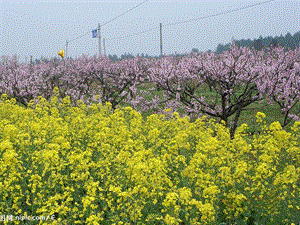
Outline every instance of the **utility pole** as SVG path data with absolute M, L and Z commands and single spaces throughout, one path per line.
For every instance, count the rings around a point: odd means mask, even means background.
M 67 58 L 67 54 L 68 46 L 68 40 L 66 40 L 66 53 L 65 57 Z
M 106 56 L 106 51 L 105 42 L 105 38 L 103 38 L 103 44 L 104 52 L 104 56 Z
M 98 23 L 98 31 L 99 45 L 99 56 L 101 56 L 101 30 L 100 23 Z
M 32 55 L 30 55 L 30 76 L 32 73 L 32 65 L 33 67 L 32 62 Z
M 162 56 L 162 23 L 160 23 L 160 56 Z

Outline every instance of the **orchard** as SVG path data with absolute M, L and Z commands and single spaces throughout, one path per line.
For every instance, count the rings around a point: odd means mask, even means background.
M 205 115 L 225 122 L 226 127 L 230 128 L 230 133 L 233 138 L 241 113 L 249 106 L 254 103 L 267 104 L 277 104 L 284 118 L 281 124 L 285 128 L 291 121 L 299 120 L 300 78 L 300 49 L 288 50 L 282 47 L 270 48 L 259 51 L 233 46 L 231 50 L 221 54 L 209 53 L 194 54 L 182 57 L 165 56 L 158 59 L 135 58 L 114 62 L 105 57 L 84 57 L 74 60 L 44 62 L 34 65 L 23 65 L 14 60 L 10 60 L 7 64 L 0 66 L 0 93 L 4 93 L 16 99 L 20 104 L 27 106 L 30 101 L 40 95 L 48 100 L 50 100 L 55 86 L 59 88 L 61 99 L 69 95 L 74 105 L 80 99 L 89 105 L 93 102 L 111 102 L 113 110 L 126 104 L 141 112 L 152 110 L 159 114 L 168 107 L 184 116 L 188 115 L 192 120 Z
M 0 212 L 4 214 L 40 216 L 55 215 L 55 221 L 38 221 L 39 224 L 218 224 L 251 224 L 251 220 L 263 224 L 297 224 L 300 219 L 300 120 L 300 48 L 292 50 L 281 47 L 268 48 L 261 51 L 234 46 L 230 50 L 220 54 L 210 53 L 191 54 L 186 56 L 166 56 L 156 59 L 136 58 L 112 61 L 105 57 L 82 57 L 77 59 L 57 60 L 28 65 L 9 58 L 6 63 L 0 65 Z M 267 123 L 268 116 L 260 111 L 271 109 L 281 120 Z M 257 113 L 249 114 L 250 107 L 258 108 Z M 255 123 L 255 130 L 249 129 Z

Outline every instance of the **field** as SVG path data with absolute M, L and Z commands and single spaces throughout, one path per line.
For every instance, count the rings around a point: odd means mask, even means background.
M 279 107 L 264 100 L 252 103 L 241 112 L 235 137 L 232 139 L 227 129 L 221 124 L 210 119 L 190 120 L 179 117 L 184 113 L 184 109 L 180 108 L 178 114 L 174 113 L 172 119 L 160 119 L 155 109 L 140 114 L 130 108 L 124 103 L 119 104 L 112 115 L 109 104 L 71 107 L 67 98 L 60 104 L 55 97 L 50 102 L 42 100 L 36 107 L 25 109 L 23 105 L 17 103 L 18 107 L 8 101 L 0 102 L 0 155 L 0 186 L 1 190 L 0 211 L 4 214 L 55 215 L 57 220 L 39 224 L 130 224 L 207 225 L 221 224 L 226 221 L 226 225 L 251 225 L 251 220 L 268 225 L 276 224 L 289 225 L 300 220 L 299 147 L 300 143 L 299 122 L 292 122 L 282 129 L 280 125 L 284 119 Z M 203 86 L 196 94 L 212 101 L 216 100 L 216 93 Z M 154 84 L 149 83 L 137 87 L 137 93 L 152 88 Z M 143 96 L 150 100 L 155 95 L 162 97 L 163 91 L 155 89 L 151 95 Z M 300 110 L 299 102 L 293 110 Z M 231 115 L 229 123 L 235 115 Z M 96 88 L 95 82 L 91 87 Z
M 282 125 L 284 120 L 284 115 L 280 112 L 280 108 L 277 103 L 273 102 L 270 105 L 265 99 L 260 102 L 255 102 L 248 106 L 242 111 L 238 122 L 238 126 L 244 123 L 248 124 L 249 128 L 249 134 L 258 131 L 258 126 L 255 122 L 257 112 L 263 112 L 266 116 L 266 124 L 269 125 L 274 122 L 279 121 Z M 200 91 L 199 96 L 203 95 L 203 96 L 214 99 L 215 92 L 208 90 L 210 89 L 207 89 Z M 155 95 L 161 97 L 163 91 L 154 90 L 150 96 L 142 96 L 149 99 Z M 156 112 L 155 110 L 149 110 L 148 112 L 142 113 L 143 118 L 145 121 L 147 117 Z M 147 90 L 156 86 L 149 84 L 147 84 L 142 87 L 138 88 L 138 90 Z M 300 109 L 300 101 L 293 109 L 292 112 L 299 111 Z M 289 131 L 291 126 L 293 125 L 293 122 L 284 127 L 285 130 Z M 129 106 L 128 104 L 121 104 L 120 107 L 124 107 Z M 182 109 L 177 112 L 181 113 L 185 113 Z M 231 116 L 231 120 L 234 118 L 235 114 Z M 161 106 L 164 107 L 164 104 Z
M 199 120 L 193 123 L 178 117 L 168 120 L 162 120 L 156 115 L 148 116 L 146 120 L 129 108 L 116 109 L 114 114 L 109 113 L 109 104 L 103 107 L 95 105 L 87 110 L 81 107 L 71 108 L 65 100 L 64 106 L 58 110 L 46 102 L 31 111 L 8 103 L 0 103 L 0 114 L 2 121 L 0 149 L 2 155 L 0 163 L 0 180 L 2 199 L 0 209 L 4 214 L 26 215 L 55 215 L 56 221 L 41 221 L 41 224 L 145 224 L 176 225 L 201 224 L 214 225 L 226 221 L 226 224 L 249 224 L 252 217 L 259 224 L 271 225 L 276 224 L 289 225 L 299 219 L 299 145 L 289 133 L 281 130 L 279 124 L 274 123 L 269 126 L 271 132 L 267 134 L 259 134 L 249 138 L 239 135 L 232 141 L 222 125 Z M 264 119 L 264 114 L 252 115 L 257 127 L 261 126 Z M 299 124 L 294 129 L 295 138 L 299 137 Z M 28 220 L 26 224 L 38 224 Z
M 238 127 L 244 123 L 246 123 L 249 127 L 248 131 L 250 136 L 259 131 L 258 126 L 255 122 L 256 120 L 256 115 L 259 111 L 266 115 L 266 125 L 270 126 L 269 125 L 277 121 L 283 124 L 284 118 L 284 114 L 280 112 L 280 108 L 276 102 L 273 101 L 271 104 L 266 100 L 264 99 L 260 102 L 255 102 L 248 106 L 242 111 L 238 121 Z M 204 96 L 215 100 L 215 92 L 208 89 L 208 88 L 200 91 L 198 96 Z M 141 95 L 147 99 L 151 99 L 156 95 L 162 97 L 163 90 L 153 90 L 150 96 Z M 147 90 L 156 86 L 149 83 L 145 83 L 137 88 L 137 94 L 141 90 Z M 157 113 L 157 110 L 149 110 L 146 112 L 142 112 L 142 117 L 145 122 L 149 116 L 153 114 Z M 294 107 L 290 112 L 295 112 L 300 111 L 300 100 Z M 293 125 L 293 121 L 283 128 L 285 131 L 290 131 L 290 129 Z M 127 107 L 131 105 L 125 103 L 121 103 L 117 108 Z M 181 116 L 184 112 L 184 110 L 179 108 L 178 112 Z M 229 123 L 235 117 L 234 113 L 230 118 Z M 97 90 L 95 87 L 96 83 L 92 84 L 93 89 Z M 165 104 L 161 104 L 161 108 L 165 108 Z M 191 119 L 190 122 L 194 122 L 195 120 Z M 24 105 L 17 103 L 21 106 Z

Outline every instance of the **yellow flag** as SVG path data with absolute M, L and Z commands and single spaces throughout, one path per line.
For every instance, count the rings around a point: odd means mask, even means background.
M 62 50 L 58 52 L 58 55 L 62 57 L 63 59 L 64 57 L 64 53 L 65 55 L 64 50 L 63 48 Z

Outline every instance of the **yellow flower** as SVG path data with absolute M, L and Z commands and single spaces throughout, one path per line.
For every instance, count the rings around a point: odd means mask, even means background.
M 10 213 L 10 209 L 25 215 L 29 207 L 37 214 L 60 214 L 59 220 L 52 222 L 59 224 L 100 224 L 104 221 L 113 224 L 129 224 L 128 219 L 134 224 L 146 222 L 150 224 L 160 223 L 169 224 L 180 224 L 182 215 L 188 224 L 214 224 L 220 197 L 226 206 L 224 212 L 226 219 L 235 219 L 242 213 L 248 212 L 257 201 L 245 203 L 247 195 L 257 197 L 267 216 L 274 220 L 281 208 L 287 205 L 286 209 L 287 215 L 292 214 L 294 210 L 299 210 L 296 199 L 299 190 L 297 183 L 300 173 L 297 162 L 300 158 L 297 128 L 299 124 L 295 123 L 293 134 L 283 130 L 278 122 L 270 125 L 270 133 L 248 138 L 244 135 L 237 135 L 236 139 L 230 140 L 228 129 L 212 120 L 198 120 L 192 124 L 185 118 L 180 118 L 179 114 L 173 112 L 174 118 L 168 121 L 164 120 L 162 115 L 152 114 L 144 123 L 141 114 L 129 107 L 117 109 L 113 114 L 110 108 L 110 103 L 94 105 L 88 108 L 83 103 L 77 107 L 70 107 L 68 97 L 62 102 L 55 98 L 50 103 L 41 97 L 35 109 L 27 109 L 14 105 L 14 101 L 0 102 L 0 211 L 4 214 Z M 258 112 L 257 117 L 262 123 L 265 115 Z M 239 130 L 244 130 L 248 127 L 244 123 Z
M 262 123 L 264 118 L 267 116 L 265 114 L 261 112 L 257 112 L 256 117 L 257 118 L 256 122 L 258 123 Z
M 165 111 L 166 113 L 167 111 L 167 113 L 171 111 L 171 108 L 167 108 Z

